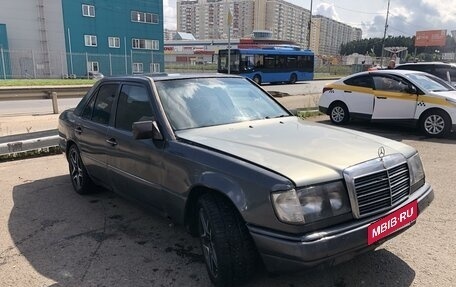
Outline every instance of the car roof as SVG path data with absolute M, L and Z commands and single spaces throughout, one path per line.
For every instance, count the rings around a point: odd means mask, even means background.
M 340 80 L 345 80 L 356 76 L 369 75 L 383 75 L 381 74 L 390 75 L 398 75 L 417 74 L 427 74 L 425 73 L 420 71 L 410 70 L 399 70 L 391 69 L 388 69 L 384 70 L 380 70 L 366 71 L 353 74 L 346 77 Z
M 443 65 L 452 66 L 456 67 L 456 64 L 452 63 L 438 62 L 413 62 L 409 63 L 404 63 L 396 66 L 395 68 L 399 68 L 403 66 L 414 66 L 431 65 Z

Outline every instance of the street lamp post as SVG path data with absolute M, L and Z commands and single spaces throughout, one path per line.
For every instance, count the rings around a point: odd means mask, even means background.
M 307 38 L 308 43 L 307 47 L 310 51 L 310 45 L 311 41 L 310 39 L 311 35 L 312 21 L 312 14 L 313 0 L 311 0 L 310 5 L 310 16 L 308 24 L 308 40 Z

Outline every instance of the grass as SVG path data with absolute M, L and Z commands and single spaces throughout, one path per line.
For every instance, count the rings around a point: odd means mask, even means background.
M 56 86 L 63 85 L 90 85 L 94 84 L 97 80 L 89 79 L 14 79 L 10 80 L 0 80 L 0 87 L 13 86 L 51 86 L 58 85 Z

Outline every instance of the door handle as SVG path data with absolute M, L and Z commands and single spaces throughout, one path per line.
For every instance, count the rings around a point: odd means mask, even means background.
M 117 144 L 117 143 L 116 139 L 112 138 L 108 139 L 105 141 L 112 146 L 116 146 Z
M 387 99 L 387 97 L 378 96 L 375 98 L 380 99 Z
M 74 128 L 74 132 L 80 135 L 82 132 L 82 128 L 78 126 L 79 127 Z
M 352 91 L 350 91 L 344 90 L 344 93 L 352 93 Z

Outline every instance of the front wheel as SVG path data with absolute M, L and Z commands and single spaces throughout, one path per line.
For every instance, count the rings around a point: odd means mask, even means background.
M 329 109 L 329 114 L 331 122 L 339 125 L 347 123 L 349 120 L 349 112 L 347 107 L 344 103 L 340 102 L 332 103 Z
M 69 149 L 68 155 L 69 169 L 72 184 L 75 191 L 80 194 L 87 194 L 93 192 L 93 184 L 81 159 L 79 150 L 74 143 Z
M 259 75 L 255 75 L 253 78 L 253 80 L 256 84 L 261 85 L 261 76 Z
M 289 84 L 295 84 L 297 80 L 297 75 L 293 73 L 290 77 Z
M 209 277 L 215 286 L 236 286 L 246 281 L 254 274 L 257 257 L 256 249 L 244 222 L 239 214 L 229 201 L 221 196 L 207 193 L 201 196 L 198 202 L 198 231 L 201 247 Z
M 447 136 L 450 131 L 451 127 L 451 119 L 447 113 L 443 111 L 439 110 L 432 110 L 425 113 L 421 120 L 421 128 L 425 135 L 429 137 L 443 137 Z

